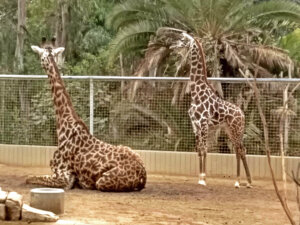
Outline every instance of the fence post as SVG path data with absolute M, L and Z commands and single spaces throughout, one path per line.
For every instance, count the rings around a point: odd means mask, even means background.
M 94 87 L 93 80 L 94 79 L 90 78 L 89 87 L 89 96 L 90 94 L 89 98 L 90 114 L 89 127 L 90 133 L 93 134 L 94 128 Z

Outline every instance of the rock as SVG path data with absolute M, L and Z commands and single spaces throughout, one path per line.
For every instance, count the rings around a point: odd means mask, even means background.
M 0 204 L 0 220 L 5 220 L 6 218 L 6 208 L 5 204 Z
M 22 220 L 29 222 L 56 222 L 59 218 L 57 215 L 51 212 L 38 209 L 28 206 L 30 205 L 24 204 L 22 210 Z
M 7 219 L 10 220 L 14 221 L 19 220 L 21 216 L 21 212 L 23 203 L 23 199 L 22 195 L 19 194 L 15 192 L 9 192 L 7 199 L 5 203 L 6 207 Z
M 0 203 L 5 203 L 5 202 L 7 198 L 8 192 L 2 191 L 0 189 Z

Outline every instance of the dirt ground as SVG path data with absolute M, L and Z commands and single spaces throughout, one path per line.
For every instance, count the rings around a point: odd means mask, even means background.
M 204 187 L 197 185 L 197 177 L 169 176 L 149 174 L 148 181 L 145 189 L 140 192 L 120 193 L 105 193 L 98 191 L 75 189 L 66 191 L 65 196 L 65 212 L 57 223 L 47 223 L 50 224 L 64 224 L 68 225 L 75 224 L 146 224 L 175 224 L 228 225 L 279 225 L 290 224 L 284 213 L 279 201 L 275 194 L 273 186 L 270 180 L 254 180 L 254 185 L 252 189 L 248 189 L 244 187 L 237 189 L 234 188 L 234 180 L 231 178 L 207 178 L 208 186 Z M 26 203 L 30 203 L 30 189 L 35 187 L 32 185 L 25 185 L 25 177 L 30 174 L 50 174 L 50 170 L 46 168 L 18 167 L 7 166 L 0 164 L 0 186 L 3 190 L 10 191 L 16 191 L 23 195 Z M 299 214 L 297 209 L 295 187 L 291 182 L 288 186 L 288 200 L 289 206 L 297 222 L 298 222 Z M 24 222 L 7 222 L 1 221 L 1 225 L 11 225 L 28 224 Z

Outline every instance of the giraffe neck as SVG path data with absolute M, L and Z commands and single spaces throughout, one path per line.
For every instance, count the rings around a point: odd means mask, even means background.
M 75 111 L 72 104 L 70 97 L 66 89 L 63 81 L 61 77 L 55 61 L 54 60 L 53 56 L 49 56 L 48 60 L 49 64 L 45 69 L 48 75 L 50 82 L 55 111 L 56 117 L 56 124 L 58 139 L 59 143 L 61 138 L 65 136 L 68 138 L 70 131 L 66 131 L 71 127 L 76 123 L 79 123 L 88 133 L 88 129 Z
M 192 98 L 194 97 L 193 93 L 197 93 L 201 90 L 205 89 L 208 85 L 207 78 L 207 73 L 206 66 L 205 57 L 202 46 L 201 45 L 198 41 L 199 40 L 194 39 L 194 41 L 191 52 L 191 59 L 190 76 L 191 88 Z

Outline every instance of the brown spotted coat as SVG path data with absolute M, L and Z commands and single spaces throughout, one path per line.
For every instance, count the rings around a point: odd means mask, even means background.
M 235 148 L 237 160 L 237 181 L 236 186 L 239 186 L 240 172 L 240 159 L 242 159 L 246 172 L 249 185 L 251 184 L 251 178 L 246 159 L 246 151 L 242 143 L 245 124 L 245 117 L 241 109 L 237 106 L 218 97 L 207 81 L 207 75 L 205 57 L 201 44 L 198 40 L 192 38 L 190 54 L 191 61 L 190 72 L 191 102 L 191 106 L 188 112 L 191 120 L 196 139 L 196 150 L 199 154 L 200 166 L 200 178 L 199 183 L 204 184 L 205 186 L 206 166 L 207 144 L 208 131 L 216 126 L 222 125 Z
M 140 190 L 145 187 L 146 179 L 146 172 L 144 164 L 139 155 L 131 150 L 129 147 L 121 146 L 116 146 L 103 142 L 92 135 L 83 121 L 79 118 L 72 105 L 70 97 L 66 90 L 64 83 L 60 75 L 56 64 L 52 46 L 47 46 L 41 49 L 42 54 L 40 53 L 42 66 L 47 73 L 50 82 L 56 117 L 56 122 L 58 141 L 58 148 L 54 153 L 53 158 L 49 163 L 54 175 L 46 176 L 29 176 L 26 183 L 37 184 L 52 187 L 59 187 L 68 189 L 74 187 L 75 184 L 85 189 L 97 189 L 103 191 L 127 191 Z

